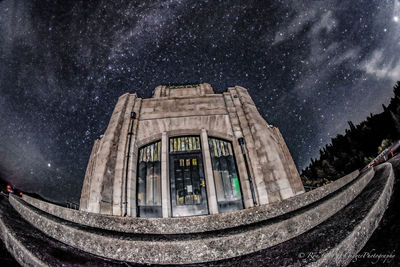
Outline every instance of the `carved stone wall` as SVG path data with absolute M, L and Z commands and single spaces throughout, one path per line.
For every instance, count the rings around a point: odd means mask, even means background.
M 90 158 L 82 190 L 80 210 L 104 214 L 135 216 L 136 198 L 136 174 L 138 149 L 145 144 L 158 140 L 168 140 L 169 137 L 187 135 L 202 135 L 202 146 L 208 146 L 204 140 L 209 136 L 225 139 L 232 143 L 240 181 L 244 208 L 254 207 L 249 178 L 253 179 L 257 204 L 266 204 L 279 201 L 304 192 L 300 177 L 285 143 L 278 129 L 268 124 L 259 113 L 253 101 L 245 88 L 238 86 L 232 87 L 222 94 L 215 94 L 209 83 L 191 86 L 160 86 L 155 89 L 153 97 L 148 99 L 137 98 L 135 94 L 126 94 L 120 97 L 115 108 L 104 136 L 95 142 Z M 169 198 L 168 172 L 164 170 L 162 180 L 164 183 L 162 195 L 164 205 L 169 202 L 164 198 Z M 245 151 L 248 162 L 249 170 L 246 169 L 244 156 L 237 139 L 243 137 L 245 141 Z M 209 214 L 215 213 L 216 205 L 215 197 L 209 195 Z M 169 217 L 169 208 L 163 208 L 163 217 Z M 167 156 L 167 149 L 164 148 L 164 160 Z M 164 161 L 164 169 L 167 168 L 168 161 Z M 206 176 L 212 176 L 212 173 L 206 171 Z M 207 177 L 207 181 L 213 181 L 212 177 Z M 212 187 L 207 190 L 213 192 Z

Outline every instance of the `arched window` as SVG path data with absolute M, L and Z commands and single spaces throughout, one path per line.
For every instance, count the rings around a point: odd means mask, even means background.
M 137 181 L 137 199 L 138 217 L 162 217 L 161 194 L 161 141 L 158 141 L 143 147 L 139 150 L 138 170 Z
M 240 184 L 235 162 L 232 146 L 230 142 L 215 138 L 209 136 L 208 140 L 210 151 L 217 198 L 218 208 L 220 213 L 243 209 L 243 205 Z

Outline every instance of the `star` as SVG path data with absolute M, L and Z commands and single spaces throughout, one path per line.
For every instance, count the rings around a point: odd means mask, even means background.
M 119 0 L 112 5 L 105 1 L 52 1 L 22 1 L 2 0 L 0 7 L 0 178 L 9 179 L 20 188 L 37 192 L 57 201 L 72 200 L 79 202 L 82 183 L 94 140 L 105 132 L 118 97 L 127 92 L 134 93 L 143 98 L 151 97 L 151 93 L 157 85 L 207 82 L 219 93 L 234 85 L 239 85 L 248 89 L 259 110 L 269 124 L 275 125 L 280 129 L 299 170 L 307 166 L 311 158 L 316 158 L 321 147 L 330 142 L 330 138 L 345 132 L 347 121 L 360 122 L 371 113 L 379 113 L 392 95 L 392 89 L 400 67 L 400 56 L 397 50 L 400 35 L 398 6 L 393 7 L 393 1 L 369 1 L 361 6 L 358 1 L 294 1 L 289 5 L 283 2 L 250 4 L 245 1 L 235 3 L 212 1 L 145 1 L 139 5 Z M 57 171 L 56 181 L 53 171 Z

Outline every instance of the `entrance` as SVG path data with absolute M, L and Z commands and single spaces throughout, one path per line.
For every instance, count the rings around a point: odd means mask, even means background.
M 177 154 L 170 154 L 170 169 L 171 191 L 171 198 L 172 216 L 175 217 L 185 216 L 204 215 L 208 214 L 207 196 L 206 193 L 205 182 L 201 153 L 181 153 Z

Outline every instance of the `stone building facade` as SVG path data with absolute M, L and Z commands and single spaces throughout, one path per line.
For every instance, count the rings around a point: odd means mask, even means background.
M 81 194 L 80 209 L 89 212 L 120 216 L 141 217 L 173 217 L 203 215 L 223 213 L 279 201 L 303 193 L 304 189 L 300 177 L 280 131 L 266 122 L 259 113 L 253 101 L 245 88 L 238 86 L 228 88 L 227 92 L 216 95 L 209 84 L 180 86 L 157 86 L 151 99 L 138 98 L 136 94 L 125 94 L 120 97 L 113 112 L 108 126 L 102 138 L 95 140 L 87 168 Z

